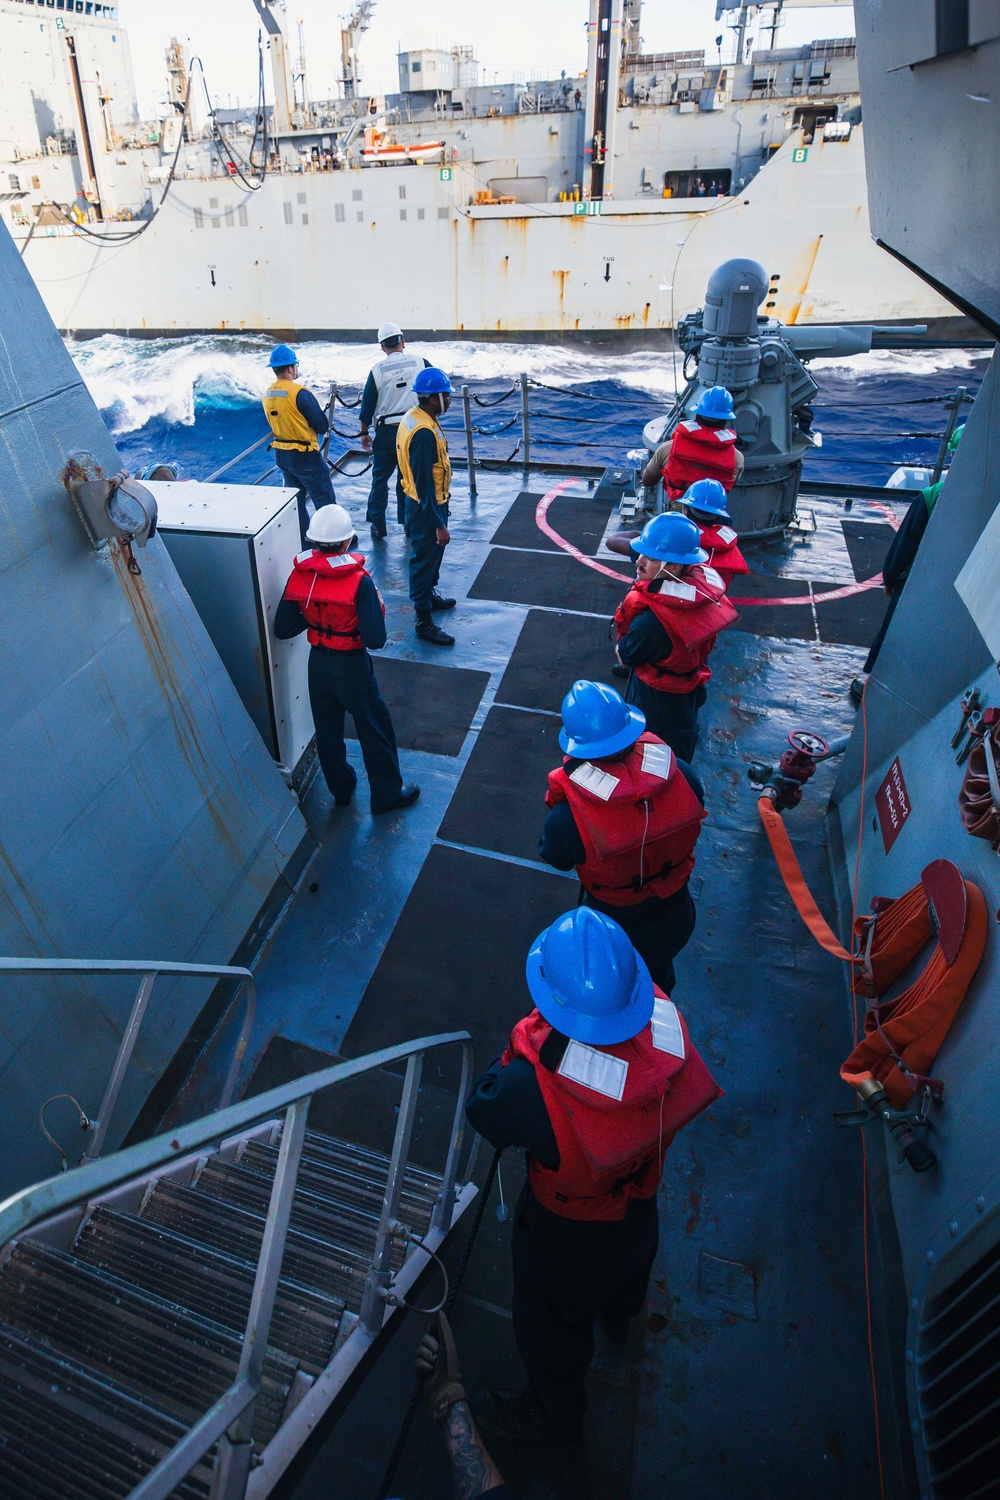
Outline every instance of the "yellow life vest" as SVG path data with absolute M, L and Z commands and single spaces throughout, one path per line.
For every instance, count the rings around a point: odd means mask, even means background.
M 296 400 L 298 393 L 306 388 L 300 383 L 285 379 L 279 379 L 268 389 L 263 398 L 263 408 L 274 435 L 273 448 L 282 450 L 315 451 L 319 448 L 318 435 L 298 410 Z
M 436 502 L 442 506 L 447 504 L 450 494 L 451 467 L 448 452 L 447 442 L 437 422 L 421 407 L 415 405 L 402 419 L 399 424 L 396 443 L 397 459 L 401 481 L 406 495 L 415 501 L 419 501 L 409 457 L 410 444 L 415 433 L 422 429 L 430 430 L 434 434 L 437 450 L 437 458 L 433 468 L 433 475 Z

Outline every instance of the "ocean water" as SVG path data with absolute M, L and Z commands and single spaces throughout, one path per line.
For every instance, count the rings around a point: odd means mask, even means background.
M 521 435 L 518 378 L 523 371 L 535 383 L 530 394 L 531 456 L 562 462 L 614 463 L 640 447 L 642 428 L 651 417 L 668 409 L 681 374 L 667 351 L 618 353 L 564 346 L 448 341 L 411 346 L 448 371 L 454 384 L 467 383 L 473 396 L 476 456 L 504 458 L 517 452 Z M 112 431 L 127 468 L 134 473 L 151 461 L 173 461 L 184 478 L 205 478 L 267 431 L 259 399 L 268 382 L 269 339 L 247 336 L 205 336 L 172 340 L 143 340 L 112 336 L 69 344 L 71 354 Z M 805 473 L 812 478 L 883 484 L 897 465 L 933 463 L 946 417 L 946 401 L 960 384 L 975 395 L 990 357 L 983 350 L 876 351 L 844 360 L 815 360 L 809 367 L 819 386 L 814 427 L 823 433 L 823 447 L 807 459 Z M 345 402 L 356 403 L 370 366 L 379 355 L 378 346 L 314 341 L 300 344 L 301 377 L 325 405 L 334 381 Z M 334 458 L 357 446 L 357 410 L 337 402 L 330 451 Z M 232 482 L 258 482 L 273 462 L 264 446 L 226 474 Z M 460 401 L 445 420 L 454 453 L 466 451 Z

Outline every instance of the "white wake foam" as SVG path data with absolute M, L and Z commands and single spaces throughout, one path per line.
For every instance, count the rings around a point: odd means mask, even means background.
M 262 337 L 209 335 L 191 338 L 146 340 L 107 335 L 97 339 L 67 345 L 89 389 L 116 435 L 134 432 L 157 418 L 169 425 L 193 425 L 198 401 L 225 407 L 253 403 L 261 396 L 270 378 L 266 360 L 273 341 Z M 444 368 L 456 383 L 482 384 L 516 380 L 522 371 L 536 381 L 562 388 L 610 382 L 668 405 L 681 378 L 679 354 L 676 375 L 671 351 L 612 351 L 560 345 L 444 341 L 410 346 Z M 812 370 L 853 382 L 869 378 L 920 377 L 948 370 L 967 371 L 986 357 L 980 350 L 878 351 L 844 360 L 815 360 Z M 374 345 L 315 341 L 299 344 L 302 377 L 324 399 L 333 381 L 349 391 L 362 386 L 379 351 Z

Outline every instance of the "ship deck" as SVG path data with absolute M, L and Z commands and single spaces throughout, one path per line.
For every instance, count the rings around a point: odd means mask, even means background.
M 750 578 L 730 590 L 735 597 L 802 601 L 743 605 L 739 624 L 719 640 L 696 760 L 709 807 L 691 887 L 699 913 L 695 936 L 678 959 L 675 998 L 726 1096 L 673 1143 L 660 1195 L 661 1245 L 647 1307 L 625 1358 L 601 1346 L 592 1372 L 588 1454 L 594 1498 L 761 1500 L 803 1492 L 827 1500 L 878 1495 L 869 1338 L 881 1391 L 887 1491 L 895 1494 L 891 1338 L 879 1277 L 892 1278 L 889 1252 L 879 1267 L 873 1236 L 866 1278 L 862 1147 L 857 1133 L 836 1130 L 831 1112 L 852 1105 L 837 1070 L 852 1045 L 852 1021 L 842 966 L 816 946 L 792 910 L 759 825 L 747 762 L 776 762 L 796 726 L 835 737 L 854 725 L 848 690 L 885 605 L 880 588 L 856 589 L 880 569 L 892 507 L 830 498 L 806 501 L 816 532 L 753 547 Z M 445 622 L 458 638 L 449 652 L 416 641 L 407 599 L 404 538 L 393 522 L 388 542 L 370 545 L 363 518 L 367 480 L 338 482 L 386 602 L 390 639 L 375 666 L 396 723 L 405 778 L 421 783 L 421 800 L 404 814 L 372 820 L 356 741 L 360 793 L 349 810 L 335 809 L 320 776 L 303 801 L 319 850 L 258 965 L 259 1012 L 244 1085 L 253 1092 L 320 1064 L 428 1033 L 467 1026 L 483 1067 L 501 1051 L 513 1022 L 529 1007 L 523 959 L 536 932 L 577 901 L 577 882 L 542 865 L 536 855 L 546 771 L 557 763 L 558 703 L 576 676 L 606 677 L 612 661 L 607 622 L 623 591 L 625 562 L 600 551 L 613 500 L 587 481 L 574 482 L 549 508 L 549 525 L 613 576 L 561 551 L 535 524 L 535 501 L 556 481 L 484 474 L 475 504 L 459 474 L 442 584 L 460 603 Z M 368 1381 L 368 1390 L 314 1444 L 281 1488 L 290 1497 L 373 1497 L 412 1386 L 409 1362 L 424 1321 L 410 1316 Z M 453 1319 L 468 1386 L 520 1384 L 509 1313 L 508 1227 L 489 1209 Z M 822 764 L 788 823 L 809 885 L 826 913 L 836 910 L 824 815 L 837 761 Z M 420 1413 L 393 1492 L 418 1500 L 450 1494 L 440 1437 Z M 435 1102 L 456 1085 L 445 1064 L 424 1082 L 424 1140 L 434 1142 Z M 512 1204 L 523 1182 L 523 1164 L 508 1152 L 501 1167 L 504 1199 Z M 372 1098 L 356 1097 L 335 1127 L 366 1131 Z M 516 1493 L 525 1493 L 531 1474 L 522 1461 L 497 1453 Z M 186 1103 L 209 1100 L 210 1063 L 193 1080 Z

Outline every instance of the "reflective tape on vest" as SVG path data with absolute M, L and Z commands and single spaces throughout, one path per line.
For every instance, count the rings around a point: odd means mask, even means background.
M 654 1008 L 651 1024 L 653 1047 L 657 1050 L 684 1060 L 686 1056 L 684 1037 L 679 1015 L 672 1001 L 658 997 L 654 1002 Z
M 670 778 L 673 762 L 673 753 L 670 747 L 665 744 L 645 743 L 642 748 L 642 771 L 665 780 Z
M 618 778 L 611 774 L 588 762 L 583 762 L 570 773 L 569 779 L 605 802 L 610 799 L 618 785 Z
M 604 1096 L 620 1102 L 624 1095 L 628 1073 L 628 1061 L 574 1040 L 570 1040 L 557 1071 L 563 1077 Z

